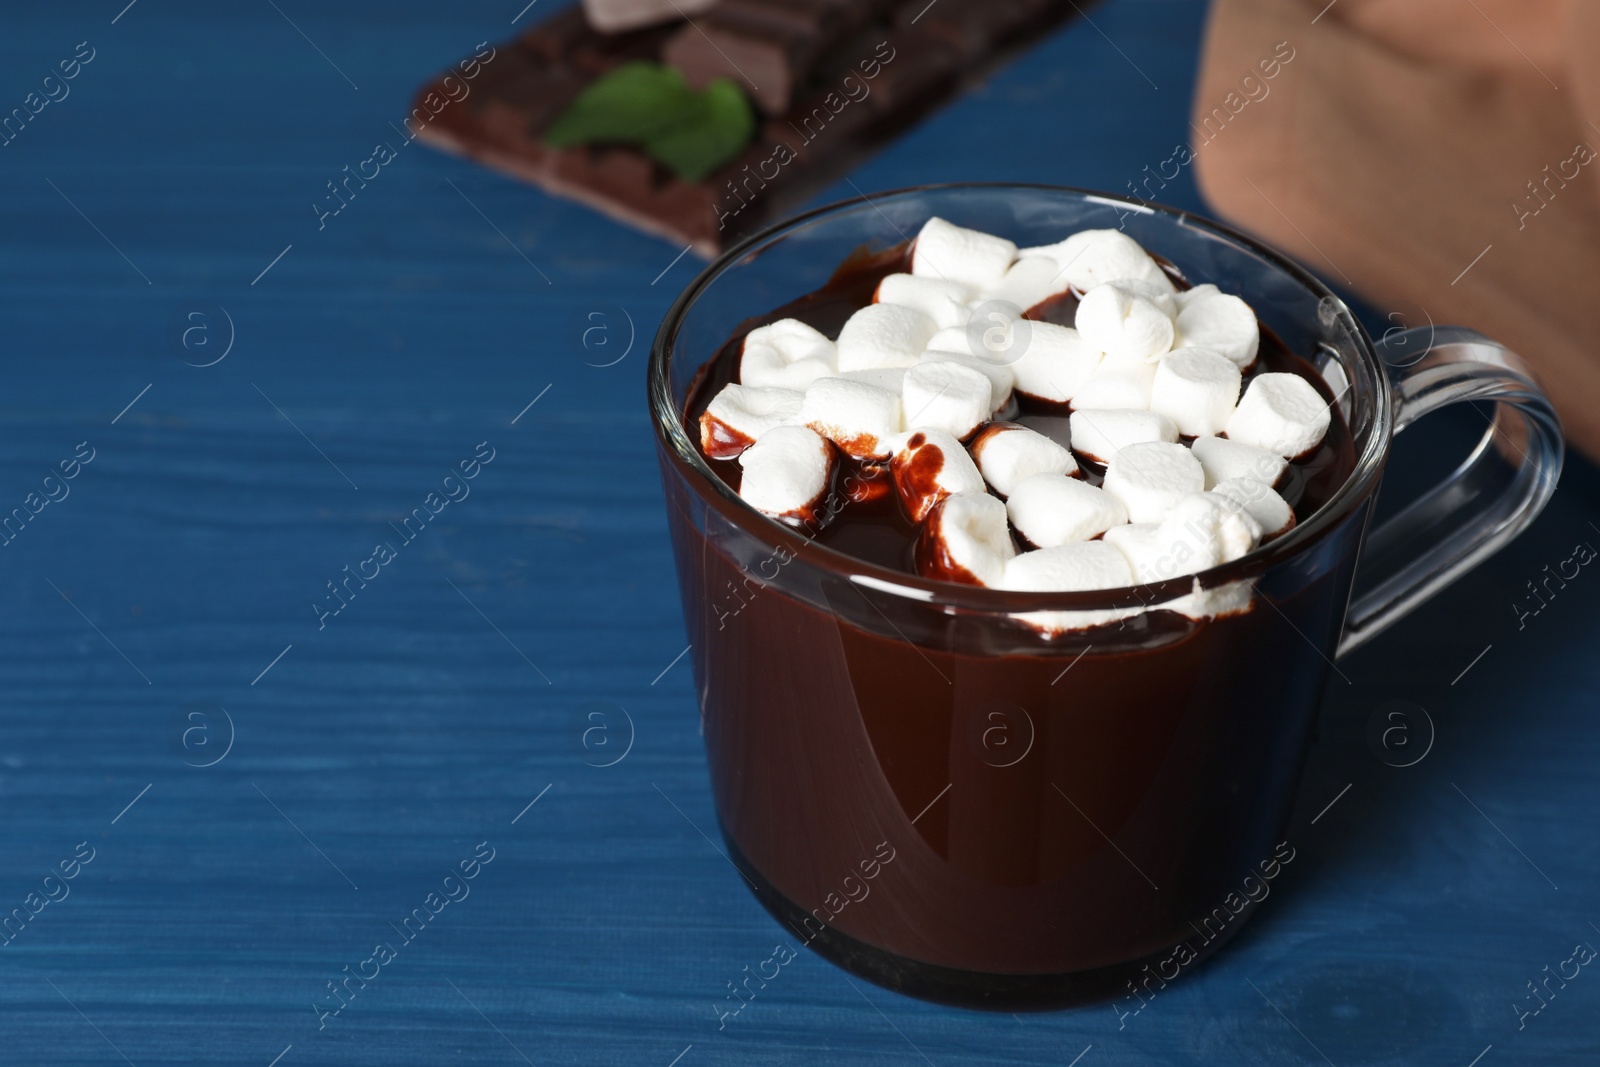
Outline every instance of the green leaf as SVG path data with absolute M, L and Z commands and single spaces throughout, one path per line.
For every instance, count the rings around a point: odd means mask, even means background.
M 543 139 L 554 147 L 603 142 L 639 143 L 696 120 L 703 108 L 699 95 L 690 90 L 677 70 L 652 62 L 640 61 L 627 64 L 601 77 L 583 91 L 547 131 Z
M 670 128 L 647 139 L 644 147 L 655 158 L 670 168 L 684 181 L 697 182 L 736 156 L 750 140 L 755 131 L 755 118 L 750 105 L 741 89 L 729 79 L 715 79 L 699 94 L 700 112 L 694 121 Z
M 680 179 L 696 183 L 736 156 L 754 136 L 756 117 L 743 91 L 729 79 L 715 79 L 701 93 L 690 89 L 677 69 L 640 60 L 620 67 L 592 83 L 544 134 L 545 142 L 560 149 L 581 144 L 611 143 L 637 146 L 673 171 Z

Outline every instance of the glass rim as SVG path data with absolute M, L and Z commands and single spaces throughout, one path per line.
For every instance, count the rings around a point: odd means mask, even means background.
M 657 438 L 679 465 L 693 474 L 698 493 L 724 501 L 723 514 L 760 541 L 781 544 L 813 565 L 825 567 L 858 584 L 914 600 L 975 611 L 1009 614 L 1160 605 L 1200 587 L 1206 590 L 1256 577 L 1313 547 L 1366 499 L 1379 477 L 1393 432 L 1392 389 L 1371 338 L 1343 300 L 1309 270 L 1244 232 L 1186 210 L 1089 189 L 1043 183 L 997 182 L 950 182 L 905 187 L 829 203 L 783 219 L 741 239 L 708 263 L 674 300 L 653 339 L 647 373 L 647 392 Z M 813 541 L 793 527 L 752 508 L 713 471 L 690 437 L 672 394 L 670 372 L 671 347 L 681 325 L 698 298 L 729 267 L 804 225 L 864 204 L 876 210 L 879 203 L 935 192 L 963 190 L 1041 192 L 1172 219 L 1176 226 L 1205 231 L 1256 254 L 1318 298 L 1319 307 L 1334 307 L 1337 319 L 1356 341 L 1356 349 L 1375 391 L 1372 424 L 1349 477 L 1319 509 L 1287 533 L 1232 561 L 1198 572 L 1134 586 L 1076 592 L 1028 592 L 962 584 L 878 565 Z

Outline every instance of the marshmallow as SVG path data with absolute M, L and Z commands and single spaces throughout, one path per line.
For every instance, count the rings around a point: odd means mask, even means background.
M 1199 579 L 1195 579 L 1190 593 L 1155 607 L 1174 611 L 1193 619 L 1208 619 L 1223 616 L 1241 614 L 1251 609 L 1255 580 L 1240 580 L 1209 589 L 1202 587 Z
M 1152 383 L 1150 409 L 1170 417 L 1184 436 L 1200 436 L 1218 433 L 1226 426 L 1239 398 L 1241 375 L 1239 367 L 1222 354 L 1203 348 L 1185 348 L 1171 353 L 1160 360 Z
M 1209 493 L 1186 496 L 1161 524 L 1132 524 L 1109 530 L 1103 540 L 1123 553 L 1139 583 L 1153 583 L 1184 575 L 1196 574 L 1246 554 L 1259 540 L 1260 526 L 1232 501 Z M 1188 594 L 1151 606 L 1184 614 L 1191 618 L 1207 618 L 1249 610 L 1254 582 L 1245 579 L 1207 590 L 1196 579 Z
M 1069 289 L 1069 282 L 1052 257 L 1044 256 L 1031 256 L 1015 261 L 1000 281 L 974 301 L 975 308 L 997 305 L 1013 318 L 1020 318 L 1031 308 Z
M 716 459 L 735 458 L 773 427 L 794 421 L 800 411 L 803 394 L 796 390 L 753 387 L 729 383 L 713 398 L 700 418 L 701 446 L 707 455 Z
M 837 352 L 834 342 L 809 325 L 794 319 L 783 319 L 751 331 L 744 339 L 739 373 L 740 383 L 747 386 L 772 387 L 802 390 L 817 378 L 833 374 L 837 366 Z
M 935 505 L 945 497 L 958 492 L 984 493 L 985 483 L 976 465 L 957 439 L 941 429 L 918 430 L 903 437 L 891 460 L 892 477 L 907 511 L 915 522 L 921 522 Z
M 1191 451 L 1201 463 L 1206 475 L 1206 486 L 1208 490 L 1225 481 L 1238 478 L 1249 478 L 1274 486 L 1287 470 L 1287 461 L 1275 453 L 1226 438 L 1201 435 L 1191 445 Z
M 909 367 L 915 361 L 937 330 L 936 322 L 923 312 L 896 304 L 873 303 L 852 313 L 841 330 L 836 344 L 838 371 Z
M 1113 527 L 1127 522 L 1127 513 L 1123 505 L 1109 493 L 1082 480 L 1059 474 L 1045 473 L 1031 476 L 1015 486 L 1007 502 L 1007 512 L 1013 526 L 1034 545 L 1045 548 L 1094 539 Z
M 1071 441 L 1074 449 L 1091 461 L 1105 466 L 1122 449 L 1130 445 L 1148 442 L 1178 442 L 1178 427 L 1167 416 L 1149 411 L 1121 409 L 1079 409 L 1070 415 Z
M 1153 360 L 1171 350 L 1176 335 L 1171 294 L 1137 282 L 1108 282 L 1089 290 L 1082 298 L 1076 311 L 1075 327 L 1083 337 L 1110 358 L 1141 358 Z
M 1162 524 L 1167 536 L 1175 541 L 1181 538 L 1191 541 L 1211 560 L 1206 566 L 1213 566 L 1232 561 L 1252 551 L 1262 540 L 1263 528 L 1239 501 L 1228 495 L 1201 492 L 1184 496 L 1168 513 Z
M 1161 523 L 1133 523 L 1117 526 L 1107 530 L 1103 537 L 1103 542 L 1114 547 L 1123 555 L 1130 568 L 1135 582 L 1144 584 L 1156 582 L 1185 573 L 1193 573 L 1188 568 L 1190 555 L 1180 562 L 1173 558 L 1172 547 L 1164 537 Z
M 980 433 L 971 446 L 971 453 L 984 479 L 999 494 L 1008 497 L 1019 483 L 1032 476 L 1046 473 L 1073 476 L 1079 476 L 1077 464 L 1071 452 L 1046 436 L 1024 426 L 1012 423 L 992 423 Z
M 1229 439 L 1258 447 L 1291 459 L 1307 454 L 1320 443 L 1330 424 L 1331 418 L 1328 404 L 1308 381 L 1293 373 L 1263 373 L 1253 379 L 1225 428 Z
M 962 350 L 948 351 L 929 348 L 920 359 L 920 363 L 951 362 L 974 370 L 988 377 L 990 388 L 989 409 L 991 413 L 1006 407 L 1010 402 L 1014 385 L 1014 374 L 1010 366 L 990 362 L 984 358 L 967 354 Z
M 1006 519 L 1006 508 L 1002 502 L 985 492 L 961 492 L 949 495 L 933 507 L 924 523 L 916 551 L 918 571 L 925 577 L 989 586 L 999 585 L 1007 562 L 1016 554 Z
M 1072 400 L 1101 364 L 1101 353 L 1074 329 L 1040 321 L 1022 320 L 1013 326 L 1010 351 L 1015 355 L 1011 368 L 1014 374 L 1016 391 L 1041 400 L 1062 403 Z
M 742 472 L 739 494 L 749 505 L 766 514 L 777 517 L 808 518 L 827 487 L 833 463 L 833 448 L 812 430 L 801 426 L 785 425 L 770 429 L 738 457 Z
M 967 303 L 973 293 L 966 285 L 933 277 L 927 277 L 901 273 L 887 275 L 879 283 L 874 298 L 876 302 L 909 307 L 922 312 L 932 318 L 940 329 L 964 324 L 971 315 Z
M 1112 360 L 1107 359 L 1100 363 L 1091 376 L 1080 385 L 1071 399 L 1074 408 L 1118 409 L 1148 409 L 1157 366 L 1141 358 Z
M 1209 492 L 1229 498 L 1241 505 L 1263 530 L 1263 540 L 1270 540 L 1288 532 L 1295 525 L 1296 519 L 1292 509 L 1285 500 L 1268 485 L 1252 477 L 1239 477 L 1218 482 Z
M 1260 341 L 1260 328 L 1253 310 L 1240 297 L 1222 293 L 1215 285 L 1205 284 L 1177 294 L 1177 310 L 1178 346 L 1208 348 L 1216 351 L 1242 369 L 1247 368 L 1255 361 Z
M 907 368 L 878 368 L 866 370 L 846 371 L 833 376 L 866 383 L 899 396 L 902 392 L 904 379 Z
M 1127 564 L 1119 552 L 1105 543 L 1085 542 L 1035 550 L 1015 556 L 1006 564 L 1001 584 L 1003 588 L 1036 592 L 1072 592 L 1122 588 L 1133 584 L 1133 577 Z M 1026 624 L 1051 634 L 1102 625 L 1139 614 L 1143 608 L 1131 608 L 1021 613 L 1014 617 Z
M 995 306 L 980 306 L 965 325 L 940 329 L 928 342 L 926 349 L 966 354 L 994 366 L 1010 366 L 1022 352 L 1018 344 L 1031 340 L 1031 323 L 1021 323 Z
M 1167 274 L 1136 241 L 1120 230 L 1083 230 L 1054 245 L 1020 249 L 1019 258 L 1043 255 L 1055 260 L 1071 287 L 1083 294 L 1105 282 L 1130 280 L 1146 282 L 1169 293 L 1175 292 L 1175 286 Z
M 1138 523 L 1161 521 L 1172 508 L 1187 495 L 1203 492 L 1204 472 L 1198 460 L 1182 445 L 1164 442 L 1149 442 L 1130 445 L 1111 456 L 1103 483 L 1104 489 L 1124 504 L 1130 521 Z
M 932 217 L 923 225 L 912 247 L 911 273 L 961 283 L 977 289 L 989 288 L 1002 280 L 1016 256 L 1016 245 L 1008 240 L 978 231 L 956 226 L 938 217 Z
M 838 377 L 826 377 L 813 382 L 805 392 L 798 420 L 833 442 L 849 455 L 858 459 L 884 457 L 890 452 L 889 439 L 901 430 L 901 399 L 893 393 L 864 382 Z
M 1124 554 L 1139 584 L 1155 583 L 1183 575 L 1195 574 L 1240 557 L 1253 549 L 1260 539 L 1261 527 L 1234 501 L 1211 494 L 1195 493 L 1183 496 L 1160 523 L 1137 523 L 1108 529 L 1103 539 Z
M 956 362 L 942 361 L 924 361 L 906 370 L 902 395 L 906 430 L 941 429 L 963 440 L 987 420 L 993 409 L 991 403 L 992 388 L 988 377 L 979 371 Z

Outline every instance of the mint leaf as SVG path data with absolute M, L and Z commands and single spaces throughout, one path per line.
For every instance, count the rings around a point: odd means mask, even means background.
M 545 141 L 555 147 L 604 142 L 639 143 L 696 120 L 703 108 L 699 95 L 690 90 L 678 70 L 652 62 L 640 61 L 627 64 L 601 77 L 582 92 L 544 135 Z
M 742 90 L 730 79 L 716 79 L 699 95 L 700 111 L 694 121 L 670 128 L 646 140 L 644 148 L 655 158 L 670 168 L 684 181 L 697 182 L 737 155 L 755 133 L 755 116 Z
M 637 146 L 686 181 L 698 182 L 739 153 L 755 134 L 756 118 L 744 92 L 730 79 L 716 79 L 698 93 L 688 87 L 678 70 L 646 60 L 624 65 L 597 80 L 581 93 L 543 136 L 546 143 L 559 149 L 581 144 L 621 144 Z

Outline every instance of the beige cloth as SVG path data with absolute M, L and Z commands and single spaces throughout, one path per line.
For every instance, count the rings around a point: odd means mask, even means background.
M 1345 282 L 1399 324 L 1466 324 L 1500 340 L 1529 361 L 1554 399 L 1573 444 L 1600 459 L 1600 0 L 1334 0 L 1214 0 L 1194 107 L 1197 125 L 1286 41 L 1295 54 L 1271 82 L 1271 94 L 1248 105 L 1197 151 L 1195 166 L 1203 193 L 1219 213 Z

